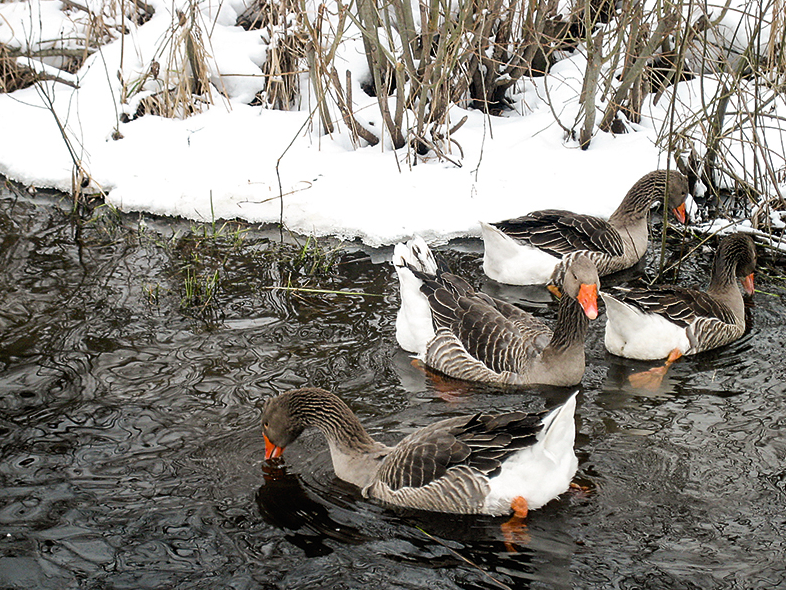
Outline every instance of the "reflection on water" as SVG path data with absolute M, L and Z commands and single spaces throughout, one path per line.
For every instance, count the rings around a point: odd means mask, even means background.
M 52 195 L 37 197 L 5 189 L 0 200 L 0 482 L 0 588 L 526 588 L 773 588 L 786 586 L 783 540 L 786 536 L 786 370 L 780 356 L 785 335 L 781 285 L 762 282 L 752 310 L 752 330 L 736 344 L 675 363 L 657 393 L 632 390 L 626 376 L 652 365 L 610 357 L 602 349 L 602 316 L 592 325 L 587 346 L 588 365 L 577 406 L 579 481 L 589 492 L 573 491 L 530 515 L 512 553 L 499 526 L 506 519 L 440 515 L 390 508 L 370 502 L 333 474 L 326 445 L 319 432 L 306 432 L 277 465 L 266 464 L 258 422 L 264 397 L 305 383 L 334 390 L 350 403 L 372 435 L 391 445 L 414 429 L 448 416 L 477 411 L 540 410 L 561 403 L 570 391 L 556 388 L 502 391 L 443 379 L 420 368 L 395 344 L 394 329 L 399 290 L 385 251 L 347 251 L 329 273 L 311 277 L 297 264 L 273 258 L 276 232 L 210 235 L 211 230 L 135 216 L 115 216 L 104 210 L 70 213 L 71 202 Z M 556 308 L 537 290 L 497 286 L 481 276 L 480 242 L 467 240 L 445 253 L 451 265 L 478 285 L 552 321 Z M 211 304 L 183 307 L 187 277 L 196 275 L 200 289 L 215 272 L 219 282 Z M 706 277 L 709 252 L 685 269 L 694 284 Z M 288 285 L 367 293 L 363 297 L 276 289 Z
M 343 524 L 333 519 L 327 506 L 319 502 L 316 497 L 304 488 L 298 476 L 288 474 L 285 466 L 265 464 L 262 468 L 264 483 L 257 492 L 256 500 L 260 513 L 267 523 L 275 527 L 293 532 L 286 537 L 290 542 L 304 551 L 307 557 L 325 555 L 333 551 L 324 542 L 329 539 L 348 544 L 358 544 L 372 540 L 351 524 Z

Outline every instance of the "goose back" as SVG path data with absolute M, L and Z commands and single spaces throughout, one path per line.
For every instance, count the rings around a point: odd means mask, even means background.
M 535 444 L 537 434 L 543 427 L 542 416 L 517 412 L 495 417 L 479 414 L 473 416 L 447 419 L 420 430 L 403 439 L 386 458 L 378 473 L 377 481 L 364 490 L 364 494 L 393 504 L 443 512 L 482 513 L 490 488 L 489 479 L 499 475 L 505 460 L 522 449 Z
M 491 224 L 512 238 L 535 247 L 558 258 L 579 250 L 595 251 L 611 256 L 621 256 L 623 252 L 623 243 L 619 234 L 607 221 L 593 216 L 574 213 L 569 211 L 548 209 L 532 212 L 521 217 Z
M 428 299 L 432 312 L 438 339 L 454 340 L 461 344 L 468 355 L 478 360 L 494 373 L 517 372 L 523 360 L 533 358 L 547 346 L 551 338 L 551 330 L 540 320 L 512 305 L 482 293 L 475 292 L 467 282 L 453 274 L 445 273 L 431 279 L 426 278 L 421 289 Z M 442 355 L 429 345 L 428 357 L 439 364 Z

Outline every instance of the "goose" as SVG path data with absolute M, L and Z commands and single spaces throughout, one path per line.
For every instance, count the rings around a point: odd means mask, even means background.
M 425 365 L 450 377 L 468 381 L 515 386 L 539 384 L 543 385 L 572 386 L 581 382 L 585 367 L 584 342 L 590 320 L 597 317 L 598 274 L 589 256 L 579 256 L 572 259 L 565 276 L 564 284 L 565 296 L 560 299 L 557 317 L 553 331 L 539 319 L 512 305 L 474 290 L 465 280 L 447 271 L 444 263 L 439 263 L 423 239 L 418 236 L 406 243 L 398 243 L 394 250 L 393 261 L 400 281 L 401 303 L 396 322 L 396 338 L 402 348 L 417 355 Z
M 689 188 L 687 178 L 677 170 L 656 170 L 645 175 L 632 186 L 608 221 L 592 216 L 561 210 L 539 210 L 518 218 L 492 223 L 480 222 L 484 248 L 483 268 L 486 275 L 497 282 L 516 285 L 533 284 L 548 284 L 553 292 L 557 293 L 571 259 L 582 252 L 589 256 L 596 265 L 600 277 L 634 266 L 646 253 L 648 242 L 648 213 L 653 202 L 667 195 L 668 203 L 681 223 L 687 223 L 685 204 Z
M 736 281 L 740 278 L 747 295 L 753 295 L 756 254 L 754 242 L 748 234 L 736 233 L 725 236 L 720 242 L 714 260 L 709 286 L 706 292 L 683 287 L 662 285 L 630 288 L 618 287 L 600 292 L 606 306 L 607 318 L 604 341 L 606 349 L 613 354 L 631 359 L 650 360 L 666 358 L 666 364 L 645 373 L 631 376 L 631 382 L 640 387 L 657 388 L 670 365 L 683 355 L 691 355 L 727 344 L 741 337 L 746 329 L 744 300 Z
M 350 408 L 337 395 L 320 388 L 309 387 L 289 391 L 267 400 L 262 413 L 262 423 L 266 460 L 276 459 L 306 428 L 313 427 L 321 431 L 327 440 L 336 477 L 359 487 L 363 495 L 391 505 L 445 513 L 503 515 L 513 512 L 516 518 L 525 518 L 527 512 L 541 507 L 567 490 L 577 469 L 577 459 L 574 451 L 576 392 L 562 405 L 547 413 L 514 412 L 496 415 L 477 414 L 444 419 L 411 433 L 394 446 L 387 446 L 372 439 Z

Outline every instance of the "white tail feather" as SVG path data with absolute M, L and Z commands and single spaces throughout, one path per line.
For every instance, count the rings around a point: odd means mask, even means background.
M 480 222 L 482 236 L 484 243 L 484 251 L 483 268 L 486 275 L 501 283 L 519 285 L 547 283 L 560 259 L 525 243 L 519 241 L 509 236 L 496 227 L 487 223 Z
M 396 338 L 402 349 L 421 355 L 425 354 L 427 343 L 434 337 L 434 331 L 430 306 L 426 297 L 420 290 L 422 283 L 407 266 L 428 274 L 436 274 L 437 264 L 433 254 L 424 240 L 420 236 L 416 236 L 406 243 L 399 243 L 394 248 L 393 263 L 399 279 L 401 303 L 396 322 Z
M 544 427 L 539 436 L 545 452 L 549 453 L 556 458 L 566 453 L 566 449 L 572 454 L 575 441 L 575 423 L 574 416 L 578 391 L 575 391 L 563 405 L 555 409 L 543 419 Z
M 576 392 L 561 406 L 554 410 L 543 419 L 544 427 L 540 432 L 536 443 L 523 449 L 503 463 L 501 473 L 490 480 L 490 491 L 485 504 L 485 511 L 490 514 L 504 514 L 510 511 L 511 501 L 518 496 L 525 498 L 530 509 L 537 509 L 567 490 L 579 464 L 574 451 L 575 433 L 575 424 Z

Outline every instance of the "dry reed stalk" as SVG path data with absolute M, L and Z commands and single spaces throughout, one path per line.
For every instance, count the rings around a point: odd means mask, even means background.
M 252 104 L 266 106 L 279 110 L 288 110 L 296 107 L 301 95 L 300 80 L 301 75 L 308 71 L 320 71 L 320 67 L 327 67 L 323 61 L 316 63 L 320 55 L 313 46 L 314 40 L 314 29 L 321 29 L 321 23 L 313 28 L 306 15 L 306 7 L 298 5 L 298 0 L 283 0 L 279 2 L 272 2 L 268 0 L 254 0 L 237 19 L 237 25 L 247 30 L 262 30 L 262 38 L 267 45 L 267 55 L 262 70 L 265 81 L 265 88 L 258 93 Z M 325 98 L 324 89 L 318 85 L 323 76 L 318 75 L 315 91 L 321 103 Z M 329 117 L 322 119 L 326 126 L 322 129 L 327 133 L 333 132 Z M 322 22 L 325 5 L 321 4 L 318 9 L 318 21 Z
M 379 142 L 379 138 L 358 122 L 354 115 L 352 107 L 351 78 L 351 72 L 347 69 L 346 76 L 346 96 L 342 91 L 342 87 L 335 66 L 330 73 L 330 78 L 337 96 L 336 101 L 345 123 L 350 131 L 354 144 L 358 145 L 358 138 L 364 139 L 369 145 L 374 146 Z
M 44 72 L 35 63 L 45 61 L 47 66 L 72 74 L 80 68 L 87 57 L 109 41 L 116 38 L 122 31 L 114 24 L 118 14 L 114 1 L 103 3 L 101 12 L 94 12 L 84 5 L 74 0 L 63 0 L 62 10 L 68 13 L 70 18 L 83 32 L 82 36 L 26 43 L 31 47 L 23 51 L 16 47 L 0 44 L 0 92 L 9 92 L 30 86 L 38 81 L 53 80 L 72 85 L 67 78 Z M 18 63 L 19 56 L 30 61 L 30 67 Z
M 28 87 L 38 81 L 39 77 L 34 70 L 20 65 L 17 60 L 17 52 L 13 51 L 4 44 L 0 43 L 0 93 L 5 93 Z
M 773 0 L 772 12 L 773 16 L 767 48 L 767 61 L 769 66 L 777 77 L 782 77 L 786 72 L 786 16 L 784 16 L 784 11 L 786 7 L 783 0 Z M 784 85 L 784 80 L 781 79 L 779 83 Z
M 268 53 L 263 72 L 266 78 L 266 102 L 273 108 L 281 110 L 289 110 L 294 106 L 300 93 L 299 82 L 299 75 L 303 70 L 301 63 L 306 52 L 304 40 L 299 31 L 293 32 L 285 30 L 274 37 L 275 41 L 269 46 Z
M 384 24 L 376 0 L 358 0 L 358 21 L 361 27 L 366 56 L 373 79 L 373 86 L 380 112 L 395 149 L 399 149 L 405 145 L 405 137 L 401 118 L 403 111 L 397 107 L 394 112 L 395 118 L 391 113 L 389 102 L 389 97 L 394 77 L 393 72 L 396 66 L 395 59 L 390 53 L 379 34 L 380 29 L 384 26 L 390 32 L 390 21 Z
M 185 118 L 195 113 L 201 112 L 203 105 L 212 104 L 212 95 L 207 62 L 208 56 L 203 39 L 202 26 L 196 0 L 189 2 L 188 14 L 178 11 L 165 40 L 158 49 L 149 69 L 138 79 L 133 81 L 124 94 L 127 101 L 134 93 L 143 91 L 146 82 L 153 81 L 159 90 L 139 100 L 136 116 L 151 114 L 168 118 Z
M 595 100 L 597 95 L 598 84 L 601 66 L 603 61 L 602 53 L 604 30 L 599 30 L 593 38 L 591 30 L 587 39 L 587 64 L 581 93 L 579 99 L 581 106 L 581 115 L 584 119 L 579 138 L 580 147 L 585 150 L 589 147 L 595 126 L 596 106 Z
M 359 146 L 362 140 L 371 145 L 377 145 L 380 139 L 377 135 L 360 123 L 355 115 L 352 94 L 352 79 L 350 70 L 346 70 L 343 85 L 334 60 L 336 52 L 343 39 L 347 21 L 350 16 L 347 6 L 338 1 L 334 13 L 328 15 L 328 10 L 324 4 L 319 6 L 316 18 L 313 23 L 307 18 L 301 18 L 306 38 L 306 55 L 310 82 L 317 100 L 317 108 L 324 133 L 331 134 L 336 130 L 330 108 L 330 103 L 335 104 L 349 132 L 354 145 Z M 306 4 L 301 0 L 300 11 L 306 12 Z
M 682 152 L 701 153 L 698 163 L 691 165 L 696 175 L 708 189 L 708 201 L 716 204 L 719 215 L 749 216 L 753 226 L 768 225 L 773 213 L 786 208 L 780 171 L 786 168 L 783 146 L 767 140 L 767 134 L 781 138 L 786 131 L 782 113 L 785 107 L 781 91 L 782 43 L 777 42 L 785 36 L 782 14 L 777 10 L 781 0 L 770 6 L 773 10 L 770 31 L 765 39 L 760 24 L 767 21 L 764 5 L 758 6 L 759 14 L 750 14 L 756 26 L 748 35 L 750 45 L 738 51 L 722 45 L 716 40 L 722 37 L 718 29 L 722 15 L 711 20 L 702 16 L 688 31 L 686 37 L 690 45 L 694 69 L 710 79 L 717 80 L 714 91 L 710 85 L 703 86 L 706 90 L 703 111 L 680 121 L 674 133 L 680 138 Z M 720 207 L 725 202 L 739 210 L 725 213 Z M 729 199 L 723 196 L 730 193 L 735 198 Z
M 657 53 L 657 49 L 663 42 L 666 37 L 672 33 L 677 22 L 677 13 L 671 13 L 660 19 L 655 29 L 649 38 L 641 53 L 636 57 L 625 74 L 610 100 L 599 126 L 600 130 L 607 131 L 611 129 L 611 125 L 631 89 L 647 67 L 649 61 L 653 59 Z
M 356 145 L 361 141 L 376 145 L 385 131 L 395 149 L 407 146 L 422 156 L 430 152 L 448 160 L 451 146 L 461 148 L 450 135 L 460 127 L 449 122 L 448 113 L 451 105 L 469 100 L 487 112 L 500 113 L 506 108 L 506 93 L 524 74 L 547 70 L 551 53 L 566 40 L 567 26 L 554 18 L 557 0 L 460 0 L 454 3 L 432 0 L 417 3 L 412 0 L 361 0 L 348 6 L 339 1 L 331 19 L 324 17 L 325 5 L 320 6 L 314 22 L 305 17 L 306 5 L 301 1 L 299 18 L 306 33 L 305 55 L 324 134 L 334 132 L 333 107 L 337 108 Z M 366 90 L 376 99 L 385 130 L 374 130 L 362 126 L 355 117 L 348 77 L 342 75 L 333 60 L 336 46 L 342 39 L 345 28 L 342 19 L 349 18 L 361 31 L 372 82 Z M 246 22 L 269 21 L 271 17 L 261 18 L 261 4 L 243 14 Z M 414 25 L 413 10 L 420 10 L 419 28 Z M 333 24 L 334 29 L 326 31 L 328 24 Z
M 280 2 L 273 2 L 266 0 L 258 0 L 238 19 L 238 23 L 248 30 L 260 29 L 264 39 L 268 46 L 266 59 L 262 69 L 265 80 L 265 88 L 257 98 L 257 102 L 279 110 L 288 110 L 294 107 L 300 95 L 300 75 L 304 70 L 303 62 L 307 55 L 306 38 L 302 23 L 303 15 L 299 14 L 296 0 L 284 0 Z

